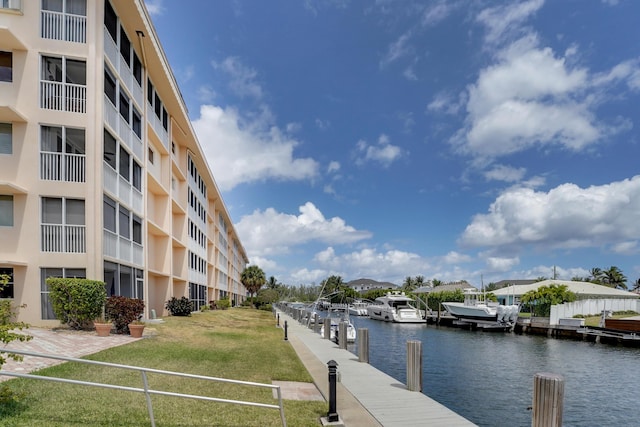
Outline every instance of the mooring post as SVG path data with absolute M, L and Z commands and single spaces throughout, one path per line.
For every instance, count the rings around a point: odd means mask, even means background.
M 314 313 L 313 331 L 316 333 L 320 332 L 319 331 L 319 317 L 318 313 Z
M 345 321 L 341 321 L 338 326 L 338 345 L 340 349 L 347 349 L 347 333 L 348 323 Z
M 360 362 L 369 363 L 369 336 L 367 328 L 359 328 L 357 332 L 358 346 L 358 354 Z
M 564 387 L 564 376 L 551 373 L 536 373 L 534 376 L 534 384 L 532 408 L 533 412 L 532 417 L 532 427 L 558 427 L 562 426 Z
M 330 339 L 331 327 L 331 319 L 329 318 L 324 318 L 324 339 Z
M 288 341 L 288 327 L 287 320 L 285 320 L 284 323 L 284 340 L 287 341 Z
M 337 368 L 338 364 L 333 360 L 331 360 L 327 363 L 328 367 L 329 395 L 329 410 L 327 416 L 327 422 L 335 422 L 339 421 L 339 416 L 337 412 Z
M 422 341 L 407 341 L 407 388 L 411 391 L 422 391 Z

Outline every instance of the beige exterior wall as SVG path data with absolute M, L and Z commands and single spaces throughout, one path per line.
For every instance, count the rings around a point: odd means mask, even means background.
M 105 4 L 103 0 L 86 0 L 86 16 L 42 12 L 40 0 L 11 0 L 9 9 L 0 7 L 0 51 L 12 53 L 12 78 L 10 82 L 0 81 L 0 123 L 11 123 L 12 154 L 0 154 L 0 196 L 13 196 L 13 226 L 0 226 L 0 269 L 13 269 L 13 299 L 17 305 L 25 305 L 20 312 L 20 319 L 34 325 L 56 325 L 58 321 L 43 317 L 42 303 L 47 299 L 41 291 L 41 268 L 86 269 L 86 278 L 105 280 L 105 261 L 140 271 L 143 280 L 141 296 L 125 287 L 118 293 L 144 297 L 146 308 L 145 317 L 167 315 L 164 304 L 171 297 L 190 296 L 190 282 L 199 284 L 198 304 L 225 297 L 241 303 L 247 294 L 240 282 L 240 274 L 248 260 L 191 125 L 184 103 L 142 0 L 113 0 L 111 4 L 142 66 L 142 84 L 138 86 L 132 74 L 132 66 L 127 66 L 105 27 Z M 84 227 L 52 227 L 73 234 L 64 243 L 47 244 L 45 235 L 53 235 L 43 226 L 42 197 L 84 200 Z M 41 125 L 85 130 L 85 157 L 41 153 Z M 103 160 L 105 128 L 116 138 L 118 143 L 141 168 L 141 191 L 136 190 Z M 41 78 L 43 56 L 86 62 L 86 83 L 84 88 L 62 83 L 57 85 Z M 135 215 L 141 219 L 141 242 L 105 231 L 103 199 L 106 195 L 129 213 L 130 220 Z M 105 66 L 118 81 L 119 93 L 125 93 L 141 117 L 141 138 L 137 140 L 131 127 L 122 121 L 118 109 L 105 97 Z M 201 222 L 189 201 L 189 194 L 199 192 L 188 168 L 189 155 L 206 190 L 206 197 L 200 194 L 201 204 L 206 211 L 199 228 L 206 237 L 198 243 L 190 237 L 190 219 Z M 52 168 L 44 167 L 53 157 L 84 162 L 84 178 L 80 183 L 49 176 Z M 51 39 L 42 36 L 44 14 L 51 19 L 49 28 L 55 38 L 60 25 L 72 21 L 70 34 L 81 34 L 85 42 Z M 51 108 L 60 98 L 46 96 L 57 87 L 70 90 L 86 90 L 85 101 L 68 101 L 60 110 Z M 148 78 L 167 113 L 166 132 L 147 100 Z M 190 267 L 190 253 L 197 253 L 202 261 L 199 273 Z M 70 168 L 54 167 L 61 175 Z M 220 219 L 227 225 L 221 228 Z

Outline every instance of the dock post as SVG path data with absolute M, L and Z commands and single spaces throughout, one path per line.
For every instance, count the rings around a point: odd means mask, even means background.
M 407 388 L 411 391 L 422 391 L 422 341 L 407 341 Z
M 337 398 L 336 394 L 337 390 L 337 368 L 338 364 L 333 360 L 331 360 L 327 363 L 328 367 L 329 396 L 329 410 L 327 416 L 327 422 L 335 422 L 339 421 L 339 416 L 337 412 Z
M 285 320 L 284 323 L 284 341 L 288 341 L 288 327 L 287 320 Z
M 342 321 L 339 323 L 338 332 L 338 344 L 340 349 L 347 349 L 347 328 L 348 324 L 346 321 Z
M 313 331 L 317 333 L 318 332 L 319 324 L 319 317 L 318 313 L 314 313 L 313 322 Z
M 324 318 L 324 339 L 330 339 L 331 325 L 331 319 L 329 318 Z
M 558 427 L 562 426 L 564 387 L 564 376 L 551 373 L 536 373 L 534 376 L 534 384 L 532 408 L 533 409 L 532 420 L 532 427 Z
M 359 328 L 357 332 L 358 348 L 358 354 L 360 362 L 369 363 L 369 336 L 367 328 Z

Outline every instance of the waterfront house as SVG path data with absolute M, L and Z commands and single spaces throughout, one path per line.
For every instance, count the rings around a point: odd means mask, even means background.
M 387 289 L 394 290 L 398 288 L 398 286 L 392 283 L 388 282 L 379 282 L 371 279 L 361 278 L 346 283 L 346 286 L 348 286 L 360 293 L 364 293 L 370 290 L 377 289 Z

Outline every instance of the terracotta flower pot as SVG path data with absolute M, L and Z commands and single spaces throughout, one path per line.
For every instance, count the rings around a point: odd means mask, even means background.
M 128 326 L 131 337 L 137 338 L 141 338 L 144 330 L 145 326 L 144 324 L 129 324 Z
M 113 326 L 112 323 L 94 323 L 95 328 L 98 336 L 102 337 L 106 337 L 110 335 L 111 330 Z

